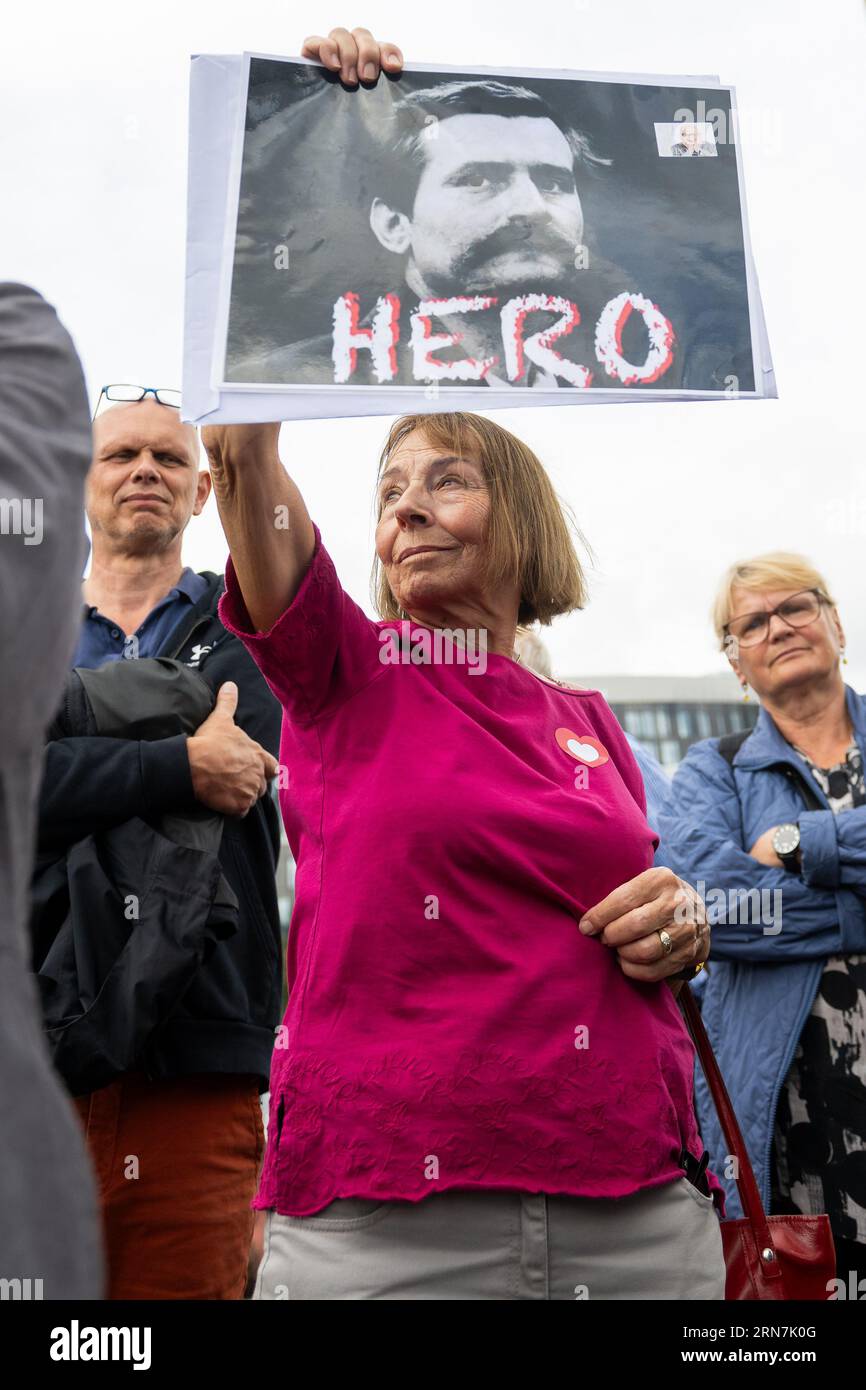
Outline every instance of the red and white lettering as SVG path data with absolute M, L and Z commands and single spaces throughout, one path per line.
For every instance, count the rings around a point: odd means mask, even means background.
M 430 355 L 433 351 L 458 344 L 464 336 L 460 333 L 444 334 L 433 334 L 431 317 L 487 310 L 498 302 L 496 298 L 481 296 L 457 296 L 452 298 L 422 299 L 411 316 L 411 344 L 413 355 L 413 372 L 416 379 L 422 381 L 442 381 L 450 378 L 462 381 L 480 381 L 499 360 L 497 355 L 480 360 L 467 358 L 447 362 Z
M 392 292 L 377 299 L 370 328 L 359 328 L 359 301 L 356 293 L 350 292 L 341 296 L 334 305 L 332 351 L 335 383 L 345 383 L 357 370 L 357 356 L 359 349 L 371 352 L 374 372 L 379 383 L 391 381 L 397 373 L 396 347 L 399 337 L 400 300 Z
M 620 379 L 625 386 L 656 381 L 669 367 L 673 360 L 674 330 L 671 324 L 654 303 L 638 293 L 624 292 L 610 301 L 602 311 L 596 327 L 595 344 L 596 355 L 609 376 Z M 650 346 L 645 362 L 638 367 L 624 359 L 622 348 L 622 333 L 631 313 L 636 310 L 641 316 L 647 329 Z
M 504 305 L 501 314 L 501 328 L 508 378 L 513 381 L 520 380 L 526 372 L 525 359 L 537 366 L 568 381 L 573 386 L 584 388 L 590 384 L 592 377 L 588 369 L 563 357 L 552 349 L 552 343 L 571 332 L 581 322 L 578 306 L 566 298 L 536 293 L 513 298 Z M 554 324 L 523 339 L 523 325 L 528 314 L 537 310 L 559 312 L 561 316 Z

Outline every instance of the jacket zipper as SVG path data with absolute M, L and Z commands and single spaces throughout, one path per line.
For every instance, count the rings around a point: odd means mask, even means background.
M 814 985 L 806 995 L 806 1002 L 793 1034 L 793 1041 L 784 1055 L 784 1063 L 778 1074 L 770 1110 L 770 1122 L 768 1126 L 768 1136 L 761 1175 L 761 1193 L 765 1211 L 770 1212 L 771 1195 L 770 1186 L 770 1162 L 775 1130 L 775 1120 L 780 1094 L 794 1057 L 804 1024 L 810 1013 L 822 967 L 821 960 L 815 962 Z M 830 809 L 800 770 L 787 762 L 768 765 L 781 769 L 786 778 L 798 788 L 803 798 L 806 811 Z

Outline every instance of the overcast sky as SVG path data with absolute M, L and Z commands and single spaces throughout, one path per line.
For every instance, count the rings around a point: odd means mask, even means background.
M 772 548 L 800 549 L 825 572 L 848 632 L 850 682 L 866 685 L 866 610 L 862 601 L 866 521 L 863 360 L 864 12 L 860 0 L 728 0 L 717 6 L 635 0 L 473 0 L 408 7 L 393 0 L 370 0 L 353 15 L 328 4 L 155 0 L 142 9 L 92 0 L 82 7 L 46 0 L 5 13 L 0 91 L 0 172 L 5 204 L 0 235 L 0 275 L 33 284 L 55 304 L 77 343 L 93 398 L 105 380 L 179 386 L 182 348 L 187 94 L 190 53 L 251 50 L 293 57 L 307 34 L 358 23 L 401 45 L 407 61 L 673 74 L 714 74 L 737 87 L 751 235 L 778 381 L 779 401 L 607 405 L 494 412 L 494 418 L 526 439 L 545 463 L 594 550 L 590 607 L 542 630 L 560 672 L 701 674 L 724 669 L 707 620 L 714 587 L 723 568 L 736 558 Z M 389 422 L 383 418 L 286 424 L 280 447 L 352 595 L 371 612 L 368 581 L 372 547 L 370 498 L 377 454 Z M 197 568 L 222 568 L 226 551 L 213 501 L 187 532 L 186 561 Z

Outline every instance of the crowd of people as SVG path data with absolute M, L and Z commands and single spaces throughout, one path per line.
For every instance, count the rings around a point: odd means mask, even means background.
M 650 755 L 623 732 L 601 694 L 554 679 L 537 629 L 587 603 L 587 586 L 567 519 L 542 463 L 524 441 L 488 418 L 457 411 L 402 416 L 392 424 L 376 470 L 375 620 L 343 589 L 325 540 L 279 452 L 279 425 L 185 426 L 177 405 L 146 386 L 90 419 L 80 366 L 66 332 L 36 292 L 0 286 L 0 463 L 3 495 L 44 498 L 43 543 L 0 546 L 5 576 L 0 871 L 7 909 L 3 934 L 1 1276 L 42 1279 L 46 1298 L 241 1299 L 724 1299 L 726 1274 L 719 1220 L 739 1214 L 736 1174 L 677 1002 L 693 988 L 733 1100 L 767 1211 L 829 1214 L 840 1275 L 866 1267 L 866 705 L 844 679 L 845 640 L 837 597 L 807 558 L 786 551 L 744 558 L 719 578 L 713 627 L 735 678 L 761 702 L 755 729 L 693 744 L 670 783 Z M 400 67 L 399 50 L 338 29 L 304 49 L 350 81 Z M 231 555 L 224 577 L 183 564 L 183 536 L 213 489 Z M 284 974 L 275 878 L 279 841 L 277 801 L 297 871 Z M 471 635 L 483 634 L 484 671 L 457 659 Z M 85 506 L 93 545 L 83 594 L 84 536 L 74 519 Z M 410 651 L 408 661 L 383 660 L 385 630 Z M 266 1144 L 260 1096 L 269 1094 Z

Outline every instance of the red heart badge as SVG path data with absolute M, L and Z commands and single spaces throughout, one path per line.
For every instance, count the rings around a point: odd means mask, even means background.
M 592 736 L 586 735 L 579 735 L 566 728 L 558 728 L 555 735 L 557 743 L 566 753 L 577 761 L 591 767 L 598 767 L 609 760 L 609 756 L 606 750 L 599 740 Z

